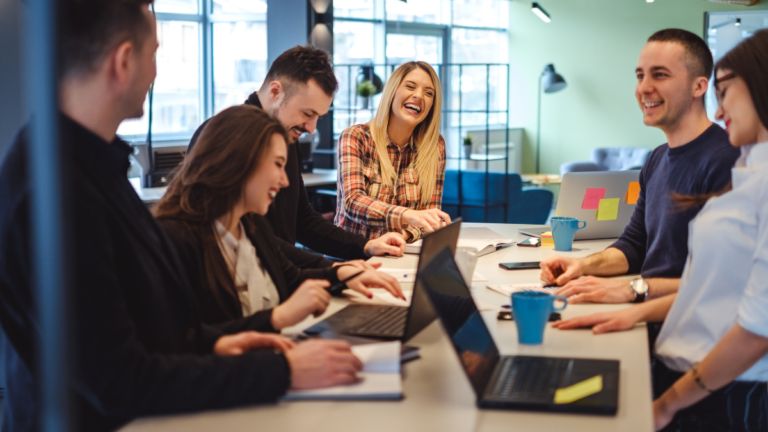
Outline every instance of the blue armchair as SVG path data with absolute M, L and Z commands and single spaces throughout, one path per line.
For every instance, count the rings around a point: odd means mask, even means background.
M 591 162 L 570 162 L 562 164 L 560 168 L 560 175 L 570 172 L 613 171 L 639 169 L 645 164 L 652 150 L 642 148 L 620 147 L 618 148 L 596 148 L 592 150 L 591 157 Z
M 486 210 L 488 223 L 545 224 L 552 209 L 553 193 L 549 190 L 538 188 L 523 188 L 519 174 L 513 173 L 507 174 L 495 172 L 488 173 L 488 180 L 486 189 L 486 171 L 461 171 L 461 185 L 459 185 L 459 170 L 446 170 L 442 209 L 453 218 L 459 216 L 459 203 L 461 202 L 461 216 L 465 222 L 485 222 Z M 506 220 L 504 216 L 504 202 L 508 204 Z M 487 211 L 485 207 L 485 195 L 489 197 Z M 504 194 L 504 181 L 507 181 L 507 195 Z M 463 199 L 459 200 L 459 190 Z

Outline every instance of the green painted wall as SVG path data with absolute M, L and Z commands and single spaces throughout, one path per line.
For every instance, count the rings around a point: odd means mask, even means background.
M 734 6 L 695 0 L 656 0 L 653 4 L 641 0 L 538 0 L 552 17 L 552 23 L 546 24 L 530 11 L 531 1 L 511 1 L 510 42 L 511 118 L 514 126 L 524 127 L 523 172 L 535 172 L 535 157 L 538 79 L 545 64 L 553 63 L 556 69 L 567 81 L 568 87 L 560 93 L 542 95 L 541 173 L 559 173 L 559 164 L 570 161 L 588 160 L 592 147 L 629 146 L 653 148 L 666 142 L 662 131 L 644 126 L 634 95 L 635 78 L 634 71 L 639 53 L 648 37 L 657 30 L 672 27 L 682 28 L 700 35 L 704 32 L 704 13 L 710 11 L 751 10 L 768 9 L 768 0 L 752 7 Z

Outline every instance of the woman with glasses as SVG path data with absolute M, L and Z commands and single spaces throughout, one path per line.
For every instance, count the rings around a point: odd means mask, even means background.
M 715 67 L 715 87 L 719 104 L 716 117 L 725 124 L 731 144 L 741 149 L 741 154 L 732 171 L 732 185 L 719 193 L 694 197 L 677 197 L 682 208 L 707 203 L 689 226 L 689 253 L 678 293 L 620 311 L 590 315 L 556 323 L 555 327 L 562 329 L 590 326 L 597 333 L 631 329 L 638 322 L 664 322 L 656 343 L 653 368 L 654 392 L 654 422 L 657 430 L 681 431 L 725 431 L 768 430 L 768 239 L 768 78 L 768 30 L 762 30 L 740 44 L 722 58 Z
M 396 69 L 387 82 L 376 115 L 369 123 L 350 127 L 343 132 L 339 141 L 339 174 L 336 225 L 373 239 L 389 232 L 398 232 L 409 242 L 417 240 L 426 232 L 432 232 L 451 221 L 447 213 L 440 211 L 445 173 L 445 143 L 439 132 L 442 101 L 440 81 L 431 66 L 424 62 L 409 62 Z

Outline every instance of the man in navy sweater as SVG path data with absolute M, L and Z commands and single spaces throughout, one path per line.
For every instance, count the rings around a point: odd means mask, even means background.
M 660 128 L 669 142 L 656 148 L 640 173 L 641 191 L 634 214 L 620 238 L 606 250 L 581 259 L 556 256 L 541 262 L 542 281 L 562 286 L 556 294 L 568 296 L 571 303 L 586 302 L 618 303 L 639 302 L 677 292 L 687 255 L 688 225 L 701 208 L 678 211 L 673 196 L 692 196 L 712 193 L 725 188 L 730 182 L 730 170 L 740 152 L 729 144 L 727 132 L 707 118 L 704 101 L 713 66 L 712 56 L 705 42 L 695 34 L 679 29 L 666 29 L 652 35 L 641 53 L 636 70 L 637 82 L 635 94 L 646 125 Z M 642 277 L 632 280 L 607 279 L 599 277 L 640 273 Z

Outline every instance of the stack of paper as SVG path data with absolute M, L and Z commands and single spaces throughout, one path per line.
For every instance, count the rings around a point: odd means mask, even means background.
M 292 390 L 282 399 L 287 400 L 338 399 L 402 399 L 403 395 L 400 369 L 401 341 L 392 342 L 353 346 L 352 351 L 364 364 L 363 371 L 357 375 L 361 379 L 357 383 L 321 389 L 307 390 Z
M 541 236 L 541 245 L 544 246 L 549 246 L 554 247 L 554 241 L 551 230 L 546 232 L 544 232 Z

